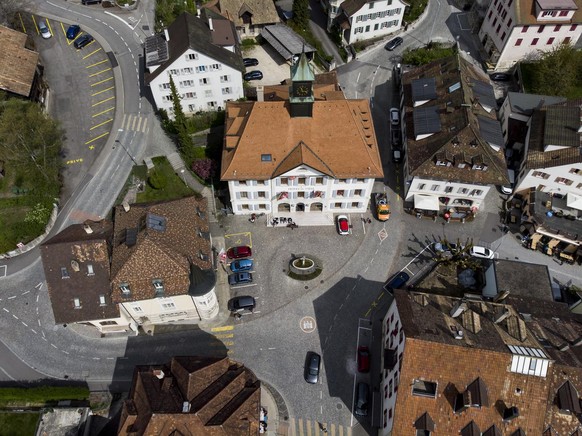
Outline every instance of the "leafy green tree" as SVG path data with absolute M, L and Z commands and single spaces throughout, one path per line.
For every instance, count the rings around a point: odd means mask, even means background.
M 568 97 L 579 82 L 581 76 L 580 69 L 582 65 L 582 55 L 578 52 L 569 44 L 562 43 L 548 52 L 540 52 L 540 58 L 534 71 L 532 90 L 534 93 L 546 95 L 554 95 Z
M 296 26 L 302 29 L 307 29 L 308 27 L 310 17 L 309 6 L 309 0 L 293 0 L 292 10 L 293 14 L 292 20 Z
M 173 78 L 170 74 L 170 86 L 171 96 L 174 113 L 174 124 L 178 132 L 182 126 L 186 127 L 186 117 L 183 111 L 181 103 L 181 98 L 177 91 Z

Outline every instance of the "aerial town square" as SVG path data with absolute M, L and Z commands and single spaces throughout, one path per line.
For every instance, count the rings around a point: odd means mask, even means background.
M 582 0 L 1 0 L 0 11 L 0 435 L 270 436 L 455 436 L 572 436 L 582 432 Z

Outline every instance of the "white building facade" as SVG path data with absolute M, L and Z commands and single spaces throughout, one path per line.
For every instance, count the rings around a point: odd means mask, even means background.
M 480 208 L 487 194 L 491 188 L 489 185 L 482 185 L 451 181 L 438 180 L 420 177 L 413 177 L 407 184 L 408 188 L 406 192 L 405 200 L 408 201 L 418 203 L 422 197 L 426 197 L 424 204 L 435 208 L 427 209 L 436 211 L 447 206 L 452 208 L 469 205 L 467 200 L 471 201 L 470 207 L 475 208 L 475 212 Z
M 320 173 L 304 164 L 274 179 L 262 181 L 253 180 L 228 182 L 232 207 L 235 214 L 267 213 L 272 214 L 287 212 L 292 213 L 363 213 L 367 210 L 367 206 L 373 190 L 374 179 L 336 179 Z
M 400 0 L 389 0 L 362 2 L 355 2 L 351 0 L 347 0 L 340 4 L 340 14 L 345 14 L 346 23 L 340 26 L 347 29 L 343 30 L 342 36 L 346 44 L 352 44 L 355 42 L 385 36 L 400 30 L 402 23 L 405 7 L 408 5 Z
M 478 35 L 489 57 L 488 62 L 491 70 L 500 71 L 510 70 L 517 62 L 531 58 L 538 58 L 540 51 L 547 52 L 563 43 L 576 44 L 582 31 L 580 0 L 545 0 L 534 2 L 532 11 L 531 3 L 524 0 L 495 0 L 490 3 Z

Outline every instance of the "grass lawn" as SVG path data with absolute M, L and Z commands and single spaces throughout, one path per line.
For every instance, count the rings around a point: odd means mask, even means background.
M 36 425 L 39 418 L 39 413 L 0 413 L 0 436 L 29 436 L 35 435 Z
M 157 157 L 152 159 L 156 170 L 165 181 L 165 186 L 155 189 L 149 181 L 145 184 L 145 192 L 137 194 L 137 203 L 153 202 L 156 201 L 177 199 L 189 196 L 196 193 L 186 185 L 182 178 L 175 174 L 173 169 L 168 161 L 165 157 Z M 152 171 L 150 171 L 151 176 Z

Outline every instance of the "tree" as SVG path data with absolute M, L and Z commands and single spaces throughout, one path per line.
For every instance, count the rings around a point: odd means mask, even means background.
M 532 92 L 544 95 L 557 95 L 567 97 L 570 95 L 580 79 L 580 73 L 579 71 L 582 66 L 582 55 L 579 53 L 569 44 L 562 43 L 548 52 L 540 53 L 540 59 L 536 64 L 533 77 Z
M 204 180 L 210 179 L 214 174 L 216 167 L 215 162 L 210 159 L 206 158 L 204 159 L 198 159 L 193 162 L 191 168 L 198 176 Z
M 171 96 L 174 113 L 174 124 L 178 132 L 182 126 L 186 127 L 186 117 L 183 111 L 181 104 L 181 98 L 177 91 L 175 84 L 171 75 L 170 76 L 170 86 Z
M 308 27 L 310 17 L 309 6 L 309 0 L 293 0 L 292 10 L 293 14 L 292 22 L 299 28 L 303 30 L 307 29 Z

